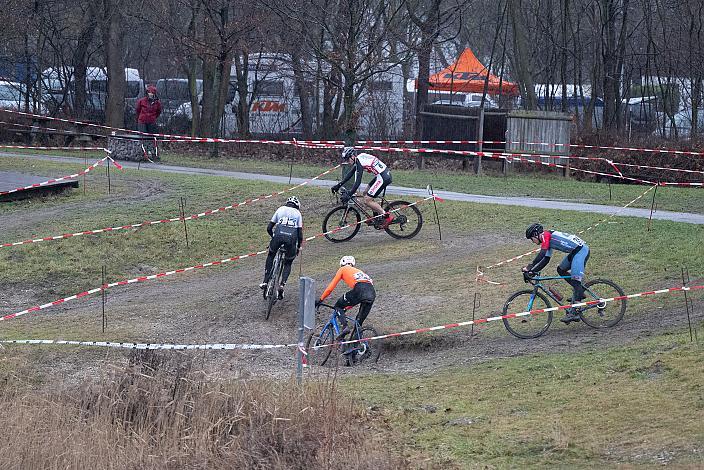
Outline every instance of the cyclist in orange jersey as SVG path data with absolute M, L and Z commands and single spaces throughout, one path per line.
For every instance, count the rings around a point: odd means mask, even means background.
M 355 267 L 356 262 L 354 256 L 343 256 L 340 261 L 340 267 L 335 276 L 321 295 L 320 299 L 316 303 L 316 307 L 326 299 L 336 287 L 340 280 L 344 281 L 351 289 L 336 301 L 334 308 L 343 328 L 337 339 L 340 339 L 350 332 L 346 317 L 344 313 L 346 307 L 354 306 L 359 304 L 360 308 L 356 319 L 360 328 L 367 317 L 373 305 L 376 295 L 372 280 L 369 276 L 359 269 Z

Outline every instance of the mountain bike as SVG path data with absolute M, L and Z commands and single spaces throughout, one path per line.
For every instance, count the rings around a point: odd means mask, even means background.
M 309 335 L 306 345 L 309 363 L 321 366 L 329 363 L 331 356 L 338 357 L 335 353 L 340 351 L 345 360 L 347 365 L 351 366 L 367 362 L 377 362 L 381 354 L 381 343 L 364 340 L 372 337 L 379 336 L 377 331 L 369 325 L 360 326 L 356 319 L 347 316 L 348 325 L 352 326 L 352 331 L 345 338 L 337 339 L 342 329 L 338 316 L 334 310 L 334 306 L 322 303 L 316 310 L 316 315 L 320 313 L 321 307 L 331 309 L 331 315 L 327 323 Z M 357 341 L 349 344 L 340 344 L 342 341 Z
M 607 328 L 615 326 L 623 318 L 627 305 L 626 299 L 608 301 L 602 300 L 625 296 L 624 291 L 613 281 L 606 279 L 595 279 L 584 283 L 584 300 L 588 305 L 564 309 L 568 312 L 576 313 L 581 321 L 594 328 Z M 569 279 L 571 276 L 560 276 L 540 277 L 538 273 L 535 277 L 524 273 L 524 282 L 534 285 L 532 289 L 521 290 L 511 295 L 504 304 L 503 315 L 507 315 L 511 312 L 519 312 L 551 308 L 550 298 L 558 305 L 570 305 L 562 302 L 562 297 L 554 288 L 545 286 L 542 281 Z M 548 311 L 502 319 L 508 332 L 519 338 L 524 339 L 536 338 L 544 334 L 549 328 L 553 318 L 553 311 Z
M 274 305 L 278 299 L 278 292 L 281 285 L 281 280 L 284 262 L 284 259 L 286 252 L 285 248 L 282 244 L 278 249 L 275 255 L 273 262 L 269 280 L 263 294 L 264 299 L 267 301 L 266 315 L 265 319 L 268 320 Z
M 366 224 L 379 230 L 383 229 L 391 236 L 398 239 L 409 239 L 418 234 L 423 224 L 422 214 L 416 206 L 401 200 L 388 202 L 382 194 L 380 204 L 384 210 L 388 212 L 394 217 L 392 222 L 386 227 L 382 227 L 384 217 L 373 213 L 363 203 L 358 201 L 356 195 L 350 193 L 344 188 L 339 188 L 342 196 L 350 196 L 348 203 L 340 205 L 334 208 L 325 216 L 322 228 L 326 238 L 333 242 L 343 242 L 352 239 L 360 229 L 363 214 Z

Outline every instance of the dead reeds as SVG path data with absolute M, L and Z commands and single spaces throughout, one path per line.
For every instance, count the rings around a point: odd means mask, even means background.
M 344 397 L 336 387 L 334 379 L 297 387 L 293 381 L 245 380 L 232 381 L 214 380 L 195 367 L 191 356 L 183 354 L 134 353 L 126 367 L 114 368 L 104 378 L 66 390 L 27 391 L 5 380 L 0 389 L 0 469 L 55 468 L 262 468 L 271 469 L 314 468 L 399 468 L 403 463 L 370 431 L 371 421 L 364 408 Z

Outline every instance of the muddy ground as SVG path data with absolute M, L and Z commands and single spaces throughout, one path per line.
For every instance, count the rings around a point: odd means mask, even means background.
M 354 253 L 355 247 L 370 244 L 406 243 L 365 227 L 355 239 L 342 247 L 320 239 L 306 245 L 302 256 L 295 264 L 285 300 L 277 304 L 270 320 L 264 320 L 265 303 L 257 286 L 262 276 L 264 256 L 237 261 L 231 264 L 113 289 L 108 292 L 106 309 L 107 331 L 100 333 L 101 303 L 99 295 L 23 316 L 10 321 L 31 325 L 35 330 L 47 332 L 43 338 L 189 344 L 222 343 L 282 344 L 297 342 L 298 273 L 315 278 L 318 293 L 327 283 L 337 267 L 309 269 L 310 260 L 347 250 Z M 563 328 L 556 319 L 546 335 L 536 340 L 518 340 L 507 333 L 500 321 L 473 330 L 464 328 L 385 340 L 380 362 L 353 368 L 341 368 L 342 373 L 422 373 L 452 366 L 461 366 L 496 358 L 546 353 L 567 353 L 627 344 L 641 338 L 682 327 L 688 321 L 683 310 L 664 311 L 656 301 L 646 313 L 635 315 L 627 311 L 624 320 L 614 328 L 602 331 L 578 323 Z M 472 236 L 446 232 L 440 242 L 434 226 L 427 220 L 417 239 L 428 241 L 424 256 L 400 256 L 360 266 L 383 284 L 368 322 L 382 333 L 395 332 L 388 325 L 402 325 L 401 330 L 435 326 L 429 311 L 453 311 L 452 322 L 471 319 L 473 291 L 491 287 L 474 285 L 475 258 L 487 251 L 494 253 L 514 242 L 496 235 Z M 203 365 L 218 375 L 228 377 L 290 377 L 295 367 L 294 349 L 284 348 L 262 351 L 208 351 L 191 353 L 203 359 Z M 98 373 L 105 361 L 119 362 L 130 352 L 114 350 L 82 354 L 73 346 L 41 346 L 43 351 L 52 351 L 52 360 L 39 365 L 46 373 L 75 378 Z M 30 229 L 35 223 L 82 210 L 72 203 L 61 207 L 34 208 L 20 219 L 13 214 L 0 214 L 0 226 L 13 230 Z M 33 286 L 4 286 L 0 291 L 0 306 L 4 313 L 40 303 Z M 455 265 L 467 261 L 466 282 L 454 289 L 433 292 L 432 283 L 444 283 L 437 275 L 446 266 Z M 125 199 L 126 203 L 161 197 L 163 190 L 159 184 L 147 179 L 135 187 L 135 191 Z M 495 305 L 484 305 L 476 313 L 477 318 L 496 315 L 501 307 L 500 302 Z M 422 289 L 404 287 L 409 277 L 426 280 L 429 287 Z M 142 274 L 154 274 L 153 268 L 146 266 L 135 267 Z M 110 202 L 90 202 L 91 210 Z M 344 292 L 341 287 L 330 297 L 331 302 Z M 22 327 L 14 324 L 17 336 L 22 336 Z M 319 374 L 321 368 L 311 368 L 308 373 Z M 61 333 L 71 323 L 70 334 Z M 20 346 L 15 348 L 38 348 L 34 346 Z M 425 312 L 419 320 L 418 311 Z

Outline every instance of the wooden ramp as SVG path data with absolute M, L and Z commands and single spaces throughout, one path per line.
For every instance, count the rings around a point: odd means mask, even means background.
M 67 180 L 48 184 L 6 194 L 0 194 L 0 202 L 16 200 L 56 193 L 63 191 L 69 188 L 77 188 L 80 183 L 76 180 Z M 42 183 L 51 179 L 51 177 L 34 176 L 22 173 L 7 171 L 0 171 L 0 193 L 36 184 Z

